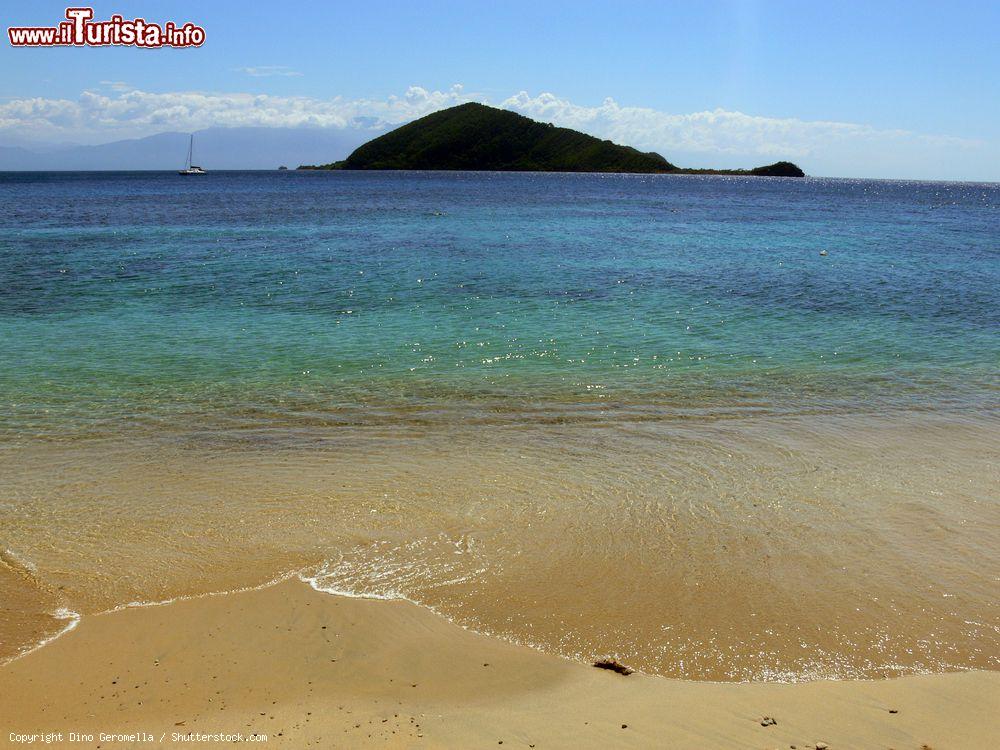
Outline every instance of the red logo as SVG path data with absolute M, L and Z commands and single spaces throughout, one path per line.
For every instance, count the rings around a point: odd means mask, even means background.
M 170 21 L 162 24 L 148 22 L 143 18 L 128 19 L 116 14 L 106 21 L 94 22 L 94 9 L 87 7 L 68 7 L 65 12 L 66 20 L 55 26 L 43 27 L 8 27 L 8 35 L 11 46 L 19 47 L 74 46 L 132 46 L 146 48 L 173 47 L 198 47 L 205 43 L 206 33 L 202 27 L 190 22 L 179 24 Z

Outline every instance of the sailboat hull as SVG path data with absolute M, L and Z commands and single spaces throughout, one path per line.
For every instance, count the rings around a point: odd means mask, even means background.
M 192 163 L 193 159 L 193 134 L 190 135 L 189 146 L 187 156 L 185 169 L 179 171 L 178 174 L 182 176 L 197 175 L 201 175 L 205 174 L 205 170 L 201 167 Z

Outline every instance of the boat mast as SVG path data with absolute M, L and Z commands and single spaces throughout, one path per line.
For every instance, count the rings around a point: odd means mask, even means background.
M 193 152 L 193 134 L 191 134 L 189 144 L 189 148 L 187 157 L 186 170 L 191 168 Z

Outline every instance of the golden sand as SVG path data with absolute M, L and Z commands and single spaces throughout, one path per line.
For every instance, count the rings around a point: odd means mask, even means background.
M 926 672 L 997 668 L 1000 663 L 1000 515 L 996 511 L 1000 447 L 996 420 L 956 421 L 929 416 L 919 418 L 751 419 L 595 426 L 559 425 L 501 429 L 346 430 L 323 442 L 270 434 L 235 445 L 206 437 L 163 435 L 158 441 L 35 443 L 8 450 L 0 464 L 4 529 L 0 540 L 0 600 L 13 603 L 0 614 L 0 660 L 65 627 L 47 614 L 63 608 L 89 616 L 125 604 L 259 585 L 291 571 L 311 570 L 326 591 L 404 598 L 426 605 L 460 625 L 582 661 L 613 655 L 648 673 L 688 679 L 782 681 L 835 677 L 879 678 Z
M 652 748 L 867 748 L 975 750 L 992 746 L 1000 732 L 1000 673 L 976 672 L 906 677 L 892 680 L 764 684 L 689 682 L 636 674 L 626 677 L 493 639 L 462 629 L 411 603 L 352 599 L 318 593 L 295 579 L 263 589 L 129 609 L 84 619 L 77 628 L 48 645 L 0 668 L 0 726 L 9 745 L 12 734 L 64 733 L 53 747 L 186 747 L 175 734 L 267 736 L 267 746 L 295 748 L 419 747 Z M 155 744 L 101 740 L 99 734 L 148 735 Z M 90 742 L 69 743 L 69 732 L 95 735 Z M 211 747 L 222 743 L 210 740 L 197 745 Z

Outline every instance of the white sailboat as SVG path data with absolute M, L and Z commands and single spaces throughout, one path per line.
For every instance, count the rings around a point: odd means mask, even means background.
M 202 167 L 192 164 L 193 146 L 193 133 L 190 138 L 185 169 L 179 171 L 178 175 L 202 175 L 207 173 Z

